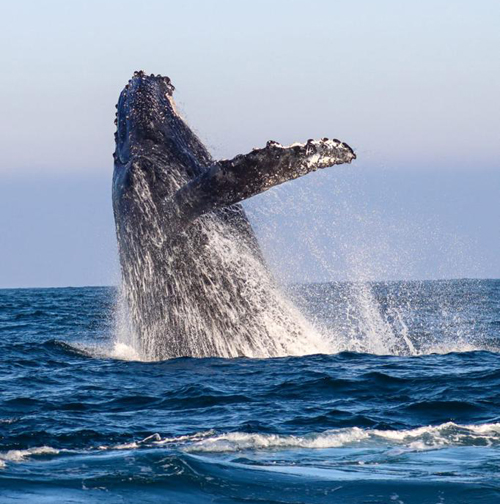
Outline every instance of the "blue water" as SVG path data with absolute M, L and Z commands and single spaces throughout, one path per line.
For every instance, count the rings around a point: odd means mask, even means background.
M 318 503 L 499 503 L 500 495 L 500 281 L 417 282 L 350 286 L 339 284 L 295 286 L 291 293 L 314 322 L 328 328 L 346 350 L 335 354 L 271 359 L 178 359 L 161 362 L 130 361 L 134 353 L 117 345 L 114 321 L 115 289 L 109 288 L 0 290 L 0 502 L 39 502 Z M 384 356 L 384 337 L 393 339 Z

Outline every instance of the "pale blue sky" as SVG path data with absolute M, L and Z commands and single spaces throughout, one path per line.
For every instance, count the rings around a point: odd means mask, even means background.
M 115 104 L 119 92 L 135 69 L 169 75 L 177 89 L 175 97 L 183 114 L 217 157 L 233 156 L 273 139 L 284 143 L 324 136 L 341 138 L 356 149 L 360 161 L 347 168 L 334 169 L 282 187 L 247 204 L 271 261 L 285 280 L 384 278 L 500 277 L 500 98 L 500 1 L 398 1 L 191 0 L 185 1 L 16 1 L 0 3 L 0 66 L 0 129 L 2 152 L 0 166 L 0 287 L 105 284 L 116 282 L 117 272 L 110 195 Z

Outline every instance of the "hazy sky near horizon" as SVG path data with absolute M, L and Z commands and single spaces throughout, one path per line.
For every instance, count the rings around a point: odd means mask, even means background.
M 135 69 L 169 75 L 177 89 L 174 96 L 180 110 L 217 157 L 229 157 L 273 139 L 285 143 L 323 136 L 340 138 L 356 149 L 359 160 L 349 168 L 335 168 L 286 185 L 247 204 L 272 263 L 284 278 L 292 281 L 373 278 L 500 277 L 500 97 L 500 2 L 492 0 L 399 2 L 395 1 L 262 0 L 106 1 L 21 0 L 1 3 L 0 28 L 2 78 L 0 82 L 0 130 L 2 149 L 0 168 L 0 287 L 108 284 L 118 280 L 110 198 L 115 104 L 120 91 Z

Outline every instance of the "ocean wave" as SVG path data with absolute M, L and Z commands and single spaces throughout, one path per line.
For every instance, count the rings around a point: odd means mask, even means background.
M 428 426 L 405 430 L 391 430 L 363 429 L 356 427 L 331 430 L 320 433 L 313 433 L 302 436 L 270 434 L 257 434 L 238 432 L 221 434 L 216 436 L 194 442 L 184 449 L 188 452 L 234 452 L 248 450 L 289 449 L 297 448 L 314 449 L 322 449 L 346 447 L 365 442 L 370 442 L 378 444 L 382 442 L 412 450 L 419 450 L 436 449 L 449 446 L 488 446 L 500 444 L 500 423 L 476 425 L 461 425 L 450 422 L 435 426 Z
M 198 432 L 194 434 L 174 437 L 168 437 L 162 438 L 158 433 L 148 436 L 142 440 L 113 445 L 102 445 L 97 448 L 100 450 L 131 450 L 143 447 L 160 446 L 158 445 L 169 446 L 182 445 L 188 443 L 198 442 L 215 434 L 214 429 L 202 432 Z
M 396 430 L 364 429 L 357 427 L 334 429 L 318 433 L 311 433 L 301 436 L 257 433 L 234 432 L 218 434 L 211 430 L 175 437 L 162 438 L 158 432 L 138 441 L 113 445 L 103 445 L 98 447 L 99 450 L 132 450 L 142 448 L 151 448 L 157 446 L 176 447 L 187 453 L 202 452 L 231 452 L 263 450 L 296 449 L 323 449 L 340 448 L 358 445 L 363 442 L 374 446 L 383 444 L 387 449 L 391 447 L 417 451 L 455 446 L 493 446 L 500 445 L 500 423 L 462 425 L 450 422 L 435 426 L 425 426 L 412 429 Z
M 10 450 L 6 452 L 0 454 L 0 468 L 4 468 L 7 462 L 24 462 L 28 458 L 33 456 L 52 455 L 56 455 L 60 453 L 60 450 L 53 448 L 49 446 L 43 446 L 39 447 L 35 447 L 21 450 Z
M 77 343 L 70 343 L 66 341 L 52 339 L 45 342 L 45 346 L 58 351 L 62 351 L 66 353 L 83 357 L 99 359 L 112 359 L 128 361 L 144 361 L 138 351 L 131 346 L 123 343 L 113 341 L 102 344 L 96 343 L 89 344 Z
M 282 451 L 321 450 L 344 448 L 373 449 L 380 451 L 391 457 L 413 452 L 419 452 L 454 447 L 500 447 L 500 423 L 462 425 L 450 422 L 435 426 L 425 426 L 412 429 L 394 430 L 364 429 L 357 427 L 336 429 L 302 435 L 288 435 L 257 433 L 233 432 L 218 434 L 211 430 L 173 437 L 163 437 L 156 433 L 139 440 L 121 443 L 84 448 L 76 450 L 58 449 L 47 445 L 23 449 L 15 449 L 0 453 L 0 469 L 5 469 L 7 463 L 15 463 L 27 462 L 34 457 L 55 456 L 64 453 L 86 455 L 105 451 L 110 452 L 146 450 L 166 449 L 175 458 L 203 453 L 221 454 Z

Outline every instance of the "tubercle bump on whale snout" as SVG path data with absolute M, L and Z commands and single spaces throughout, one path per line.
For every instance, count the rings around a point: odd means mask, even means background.
M 167 76 L 163 76 L 160 74 L 155 75 L 153 74 L 148 75 L 142 70 L 137 70 L 139 71 L 134 71 L 133 75 L 125 89 L 127 89 L 134 79 L 141 79 L 139 80 L 147 79 L 151 79 L 161 81 L 164 83 L 167 89 L 167 93 L 171 96 L 175 90 L 175 86 L 172 84 L 171 79 Z

